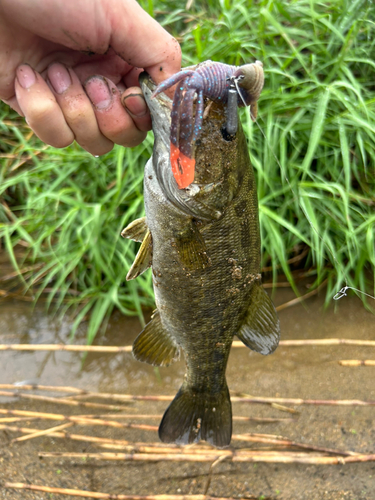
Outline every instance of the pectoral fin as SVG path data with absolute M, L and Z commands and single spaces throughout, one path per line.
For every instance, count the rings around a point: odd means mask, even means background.
M 126 277 L 127 281 L 137 278 L 141 274 L 149 268 L 152 264 L 152 239 L 150 231 L 149 232 L 148 228 L 145 236 L 133 263 Z
M 164 328 L 161 322 L 159 314 L 157 310 L 153 315 L 151 320 L 137 337 L 133 345 L 133 355 L 137 360 L 151 364 L 155 366 L 167 366 L 179 358 L 179 349 L 175 345 L 167 331 Z
M 146 222 L 146 216 L 141 218 L 137 219 L 132 222 L 121 232 L 121 236 L 125 238 L 130 239 L 137 242 L 142 242 L 147 234 L 148 228 Z
M 175 243 L 180 260 L 185 267 L 192 270 L 195 269 L 201 269 L 210 265 L 210 260 L 205 242 L 197 227 L 193 220 L 186 230 L 177 234 L 175 239 Z
M 251 304 L 248 310 L 243 324 L 237 336 L 247 347 L 264 355 L 272 353 L 276 348 L 279 342 L 280 334 L 279 322 L 275 308 L 271 300 L 263 288 L 260 284 L 255 284 L 253 291 Z

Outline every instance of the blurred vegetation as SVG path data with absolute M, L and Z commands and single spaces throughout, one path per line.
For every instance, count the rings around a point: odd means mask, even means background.
M 159 0 L 143 0 L 140 4 L 178 39 L 182 46 L 184 66 L 208 59 L 239 65 L 259 59 L 264 63 L 266 84 L 260 99 L 258 125 L 252 123 L 247 110 L 242 110 L 242 119 L 249 142 L 249 149 L 257 175 L 261 223 L 263 264 L 275 281 L 281 271 L 294 287 L 297 267 L 312 277 L 312 287 L 327 282 L 326 303 L 347 280 L 349 285 L 372 293 L 365 279 L 375 272 L 375 6 L 367 0 L 319 2 L 315 0 L 283 0 L 277 1 L 225 0 L 187 1 Z M 5 105 L 0 106 L 0 202 L 0 239 L 23 280 L 23 293 L 44 298 L 48 306 L 62 313 L 73 308 L 76 316 L 75 329 L 84 318 L 88 318 L 88 343 L 92 340 L 115 306 L 125 314 L 142 314 L 141 308 L 153 304 L 150 272 L 127 284 L 125 277 L 137 250 L 137 244 L 120 238 L 120 231 L 127 223 L 143 214 L 142 181 L 144 166 L 152 151 L 152 133 L 140 147 L 132 149 L 117 147 L 105 157 L 94 158 L 76 145 L 60 150 L 45 146 L 30 131 L 21 119 Z

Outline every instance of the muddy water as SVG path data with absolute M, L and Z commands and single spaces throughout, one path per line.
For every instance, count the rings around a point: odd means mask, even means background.
M 28 482 L 53 486 L 124 494 L 203 493 L 209 464 L 187 463 L 87 462 L 71 459 L 37 459 L 37 451 L 104 451 L 90 444 L 45 437 L 10 446 L 10 440 L 18 434 L 0 430 L 0 480 Z M 346 368 L 338 364 L 339 359 L 375 359 L 375 348 L 347 346 L 307 347 L 279 347 L 272 356 L 263 357 L 244 348 L 232 349 L 227 372 L 228 385 L 231 390 L 258 396 L 322 399 L 352 399 L 375 400 L 375 367 Z M 89 354 L 83 364 L 80 354 L 63 352 L 0 352 L 0 383 L 14 383 L 27 381 L 38 384 L 73 386 L 95 391 L 138 394 L 174 394 L 182 382 L 184 371 L 183 360 L 170 367 L 158 370 L 134 360 L 130 354 Z M 224 463 L 216 467 L 209 491 L 210 495 L 281 499 L 375 499 L 375 462 L 332 466 L 253 464 Z M 234 433 L 257 432 L 282 435 L 294 440 L 322 446 L 375 454 L 375 407 L 301 406 L 296 420 L 270 424 L 234 422 Z M 282 339 L 341 338 L 375 339 L 375 317 L 364 309 L 357 297 L 346 297 L 324 312 L 322 298 L 313 297 L 303 306 L 299 305 L 279 312 L 282 329 Z M 68 343 L 71 324 L 68 319 L 61 322 L 46 314 L 40 306 L 33 308 L 27 303 L 1 301 L 0 306 L 0 343 Z M 106 345 L 130 345 L 142 327 L 136 318 L 125 318 L 117 313 L 112 316 L 107 333 L 97 342 Z M 92 413 L 90 410 L 28 400 L 0 397 L 0 407 L 69 414 Z M 72 432 L 112 437 L 134 441 L 158 441 L 155 432 L 121 430 L 116 432 L 97 428 L 75 427 Z M 284 418 L 292 415 L 265 405 L 246 405 L 237 403 L 232 406 L 234 415 Z M 128 406 L 127 413 L 162 413 L 167 403 L 138 403 Z M 1 489 L 0 498 L 48 499 L 50 494 Z M 275 303 L 280 304 L 294 297 L 289 290 L 276 293 Z M 9 424 L 45 428 L 57 424 L 49 422 Z M 84 343 L 84 330 L 78 332 L 76 343 Z M 147 422 L 156 426 L 157 420 Z

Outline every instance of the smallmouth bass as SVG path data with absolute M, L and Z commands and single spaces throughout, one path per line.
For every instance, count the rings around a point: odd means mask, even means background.
M 141 74 L 141 87 L 151 112 L 155 139 L 153 154 L 145 167 L 144 190 L 146 217 L 134 221 L 122 232 L 123 236 L 142 243 L 126 279 L 134 279 L 151 266 L 157 308 L 149 322 L 134 342 L 133 353 L 136 359 L 158 366 L 166 366 L 178 359 L 181 349 L 185 356 L 187 370 L 183 384 L 164 415 L 159 428 L 159 436 L 162 441 L 184 444 L 205 440 L 217 447 L 225 447 L 230 444 L 232 429 L 232 412 L 225 372 L 234 334 L 250 348 L 265 355 L 273 352 L 278 345 L 280 333 L 277 315 L 272 302 L 261 285 L 260 262 L 260 238 L 256 186 L 245 137 L 240 123 L 235 138 L 228 139 L 223 132 L 225 108 L 222 104 L 212 102 L 204 120 L 200 137 L 196 144 L 194 182 L 184 189 L 179 189 L 172 173 L 170 158 L 170 124 L 171 102 L 163 93 L 151 100 L 155 86 L 147 74 Z

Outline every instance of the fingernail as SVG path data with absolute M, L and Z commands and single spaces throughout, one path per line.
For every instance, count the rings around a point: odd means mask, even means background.
M 48 78 L 53 88 L 57 94 L 61 94 L 67 90 L 71 86 L 72 82 L 70 75 L 67 69 L 63 64 L 59 63 L 53 63 L 48 69 Z
M 147 105 L 144 98 L 141 94 L 129 94 L 122 99 L 122 102 L 125 108 L 133 115 L 137 117 L 141 117 L 145 115 L 148 111 Z
M 84 85 L 86 91 L 92 103 L 97 109 L 102 110 L 108 108 L 112 102 L 112 94 L 111 90 L 108 85 L 107 81 L 103 77 L 97 76 L 93 76 L 86 81 Z
M 36 75 L 34 71 L 29 65 L 25 64 L 23 64 L 17 68 L 16 73 L 17 79 L 19 83 L 22 88 L 27 89 L 31 87 L 36 81 Z

